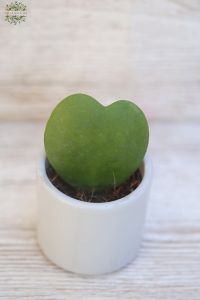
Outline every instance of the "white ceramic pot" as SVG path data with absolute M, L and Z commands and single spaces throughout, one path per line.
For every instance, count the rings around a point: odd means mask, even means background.
M 100 274 L 112 272 L 124 266 L 133 260 L 137 256 L 141 241 L 145 216 L 146 206 L 150 188 L 152 176 L 152 167 L 150 159 L 147 155 L 141 167 L 143 178 L 138 188 L 130 194 L 121 199 L 110 202 L 102 203 L 90 203 L 81 201 L 67 196 L 58 190 L 49 180 L 46 174 L 45 165 L 45 156 L 40 159 L 37 183 L 38 187 L 37 195 L 39 208 L 38 231 L 38 240 L 41 248 L 48 258 L 60 267 L 73 272 L 84 274 Z

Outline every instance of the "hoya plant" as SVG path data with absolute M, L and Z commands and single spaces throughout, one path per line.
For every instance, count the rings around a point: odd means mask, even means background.
M 144 157 L 148 145 L 149 133 L 148 124 L 144 114 L 138 106 L 131 101 L 121 100 L 115 102 L 106 107 L 90 96 L 83 94 L 75 94 L 67 97 L 58 104 L 53 111 L 47 123 L 44 136 L 44 143 L 47 158 L 50 164 L 63 181 L 75 188 L 85 191 L 99 191 L 122 184 L 138 169 Z

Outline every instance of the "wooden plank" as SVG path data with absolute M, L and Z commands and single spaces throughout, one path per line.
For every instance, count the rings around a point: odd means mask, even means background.
M 188 299 L 199 300 L 200 288 L 200 255 L 200 209 L 198 179 L 200 175 L 199 165 L 200 161 L 199 153 L 200 149 L 199 134 L 200 124 L 195 122 L 181 123 L 151 122 L 151 141 L 149 149 L 153 158 L 154 168 L 154 177 L 151 196 L 149 203 L 145 232 L 142 248 L 138 259 L 119 272 L 103 276 L 79 276 L 62 270 L 54 265 L 45 258 L 38 248 L 35 229 L 36 225 L 35 170 L 35 164 L 42 139 L 44 123 L 27 122 L 7 122 L 0 124 L 1 145 L 0 150 L 0 202 L 1 206 L 0 213 L 0 299 L 42 299 L 46 300 L 79 299 L 91 300 L 110 299 L 141 300 L 145 299 L 152 300 L 169 299 L 184 300 Z
M 26 24 L 13 26 L 1 21 L 0 32 L 1 36 L 0 45 L 1 49 L 0 62 L 0 120 L 41 120 L 46 119 L 56 103 L 70 93 L 81 92 L 91 94 L 106 105 L 116 99 L 129 99 L 134 101 L 143 108 L 150 120 L 198 120 L 200 107 L 199 94 L 199 78 L 200 26 L 199 22 L 200 10 L 199 2 L 195 0 L 163 1 L 130 0 L 122 1 L 107 0 L 103 1 L 92 1 L 87 0 L 53 2 L 38 0 L 28 4 L 29 17 Z

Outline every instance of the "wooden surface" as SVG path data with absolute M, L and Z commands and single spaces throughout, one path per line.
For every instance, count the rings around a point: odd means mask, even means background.
M 36 224 L 35 177 L 35 160 L 38 154 L 39 145 L 43 131 L 43 123 L 29 122 L 12 122 L 0 124 L 1 147 L 0 152 L 1 161 L 0 172 L 1 185 L 0 234 L 0 299 L 78 299 L 122 299 L 133 300 L 145 299 L 158 300 L 163 299 L 199 300 L 200 294 L 200 196 L 199 182 L 200 172 L 199 166 L 200 162 L 200 147 L 199 138 L 200 124 L 190 123 L 176 123 L 156 122 L 151 124 L 151 142 L 150 149 L 154 163 L 154 178 L 151 196 L 149 204 L 143 245 L 138 259 L 127 267 L 120 271 L 109 275 L 93 277 L 75 275 L 61 270 L 47 260 L 40 251 L 37 244 L 35 228 Z
M 105 300 L 109 299 L 138 300 L 200 300 L 200 190 L 199 186 L 200 170 L 200 90 L 199 86 L 200 74 L 200 0 L 134 0 L 109 0 L 45 1 L 35 0 L 28 4 L 28 18 L 25 24 L 13 26 L 0 19 L 0 206 L 0 299 L 11 300 L 17 299 L 46 300 Z M 149 149 L 154 162 L 154 178 L 146 222 L 143 244 L 138 259 L 122 270 L 109 275 L 92 277 L 75 275 L 64 271 L 54 265 L 45 258 L 39 249 L 36 238 L 37 209 L 35 193 L 35 164 L 41 147 L 45 121 L 54 105 L 67 94 L 78 91 L 89 93 L 106 104 L 115 99 L 132 99 L 143 108 L 150 122 L 151 138 Z M 4 1 L 0 5 L 1 12 Z

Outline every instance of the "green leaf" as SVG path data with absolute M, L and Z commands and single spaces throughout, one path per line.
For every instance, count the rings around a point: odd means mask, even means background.
M 121 184 L 129 178 L 136 170 L 140 165 L 143 159 L 148 145 L 149 131 L 147 121 L 142 111 L 132 102 L 125 100 L 119 100 L 106 107 L 102 105 L 90 96 L 82 94 L 76 94 L 68 97 L 59 103 L 53 111 L 47 123 L 44 136 L 44 141 L 47 158 L 60 177 L 73 186 L 84 190 L 99 190 Z

